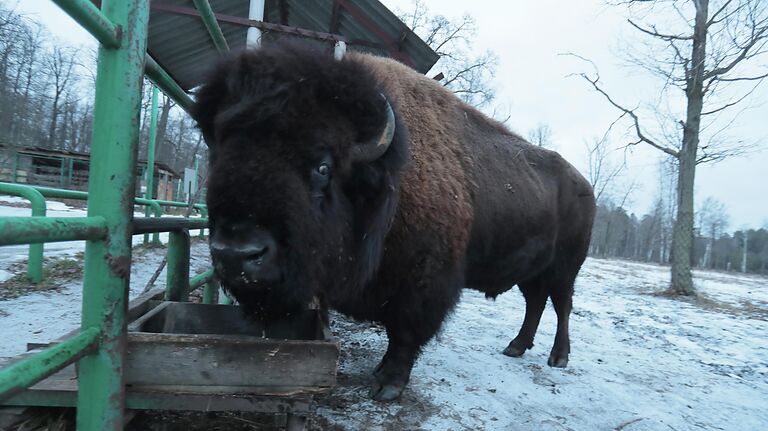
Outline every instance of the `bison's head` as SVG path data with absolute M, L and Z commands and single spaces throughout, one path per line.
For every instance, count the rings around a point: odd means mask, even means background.
M 383 241 L 394 214 L 398 189 L 398 178 L 407 157 L 407 142 L 402 125 L 393 112 L 393 104 L 366 68 L 353 60 L 335 61 L 331 54 L 293 46 L 273 46 L 245 52 L 221 62 L 197 92 L 194 115 L 210 149 L 210 165 L 207 199 L 210 222 L 210 246 L 214 267 L 223 284 L 247 310 L 265 319 L 278 318 L 306 306 L 316 294 L 342 298 L 369 281 L 378 266 Z

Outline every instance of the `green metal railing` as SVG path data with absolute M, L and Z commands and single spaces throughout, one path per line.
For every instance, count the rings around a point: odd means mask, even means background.
M 29 243 L 42 248 L 42 243 L 54 241 L 86 240 L 81 329 L 78 334 L 0 370 L 0 402 L 68 365 L 78 360 L 77 429 L 81 431 L 123 429 L 126 400 L 123 373 L 126 355 L 128 286 L 131 264 L 131 236 L 148 233 L 169 232 L 166 299 L 185 300 L 191 289 L 205 284 L 203 302 L 214 302 L 217 290 L 212 270 L 189 279 L 189 229 L 204 229 L 208 219 L 133 218 L 133 204 L 146 205 L 155 209 L 155 216 L 162 215 L 161 206 L 187 206 L 186 203 L 134 198 L 141 94 L 140 87 L 144 72 L 163 91 L 188 112 L 193 102 L 184 91 L 146 52 L 149 11 L 149 0 L 102 0 L 100 9 L 89 0 L 53 0 L 100 42 L 97 72 L 88 193 L 5 184 L 3 190 L 32 200 L 33 217 L 0 217 L 0 245 Z M 45 197 L 87 199 L 87 217 L 61 218 L 45 217 Z M 226 48 L 220 39 L 221 28 L 207 16 L 205 25 L 220 50 Z M 210 15 L 210 6 L 206 0 L 194 2 L 203 15 Z M 205 218 L 205 207 L 198 206 Z
M 15 184 L 0 182 L 0 194 L 5 194 L 22 197 L 30 200 L 32 208 L 32 216 L 46 216 L 47 204 L 45 198 L 55 198 L 88 201 L 88 192 L 51 188 L 47 187 Z M 44 245 L 40 243 L 30 244 L 28 256 L 27 275 L 29 280 L 34 283 L 38 283 L 42 280 Z M 164 214 L 163 207 L 187 207 L 188 203 L 173 201 L 155 200 L 136 197 L 133 202 L 137 205 L 146 206 L 146 215 L 149 216 L 150 212 L 156 217 L 160 217 Z M 198 210 L 203 218 L 207 218 L 207 207 L 202 204 L 195 204 L 194 208 Z M 159 233 L 155 231 L 152 235 L 152 244 L 160 244 Z M 199 236 L 204 237 L 204 229 L 200 229 Z M 148 234 L 145 234 L 144 244 L 148 243 Z
M 33 188 L 16 184 L 0 183 L 0 193 L 5 193 L 25 198 L 30 201 L 32 210 L 32 216 L 39 217 L 44 217 L 46 214 L 46 204 L 45 199 L 41 193 Z M 39 283 L 42 279 L 43 253 L 44 244 L 40 242 L 35 243 L 30 243 L 28 255 L 28 278 L 33 283 Z M 0 232 L 5 232 L 4 228 Z

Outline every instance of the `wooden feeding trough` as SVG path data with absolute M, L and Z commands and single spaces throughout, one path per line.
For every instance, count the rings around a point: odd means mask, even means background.
M 145 390 L 184 393 L 207 393 L 281 395 L 308 394 L 327 391 L 334 387 L 339 353 L 338 346 L 331 338 L 317 311 L 312 309 L 266 328 L 256 322 L 244 319 L 238 307 L 226 305 L 196 304 L 164 301 L 155 303 L 151 310 L 132 323 L 129 328 L 128 359 L 126 365 L 126 385 Z
M 129 310 L 128 345 L 125 365 L 126 407 L 130 409 L 148 409 L 202 411 L 245 411 L 280 414 L 286 418 L 286 426 L 290 429 L 302 429 L 306 415 L 312 412 L 312 395 L 330 391 L 335 386 L 339 354 L 338 342 L 332 337 L 318 310 L 310 310 L 266 327 L 243 316 L 238 306 L 161 301 L 163 291 L 155 290 L 131 302 Z M 73 364 L 8 400 L 3 405 L 75 406 L 77 391 L 77 369 Z M 49 344 L 29 344 L 30 349 L 45 347 Z

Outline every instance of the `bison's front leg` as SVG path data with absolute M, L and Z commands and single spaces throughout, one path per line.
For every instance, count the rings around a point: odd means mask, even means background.
M 389 401 L 397 399 L 401 394 L 408 382 L 410 377 L 411 370 L 420 351 L 421 347 L 411 340 L 407 340 L 409 334 L 399 334 L 387 328 L 389 340 L 388 350 L 380 362 L 374 370 L 373 374 L 375 379 L 371 387 L 370 396 L 377 401 Z
M 442 279 L 428 284 L 422 284 L 422 289 L 412 288 L 400 291 L 398 296 L 389 299 L 384 307 L 382 321 L 386 329 L 389 341 L 387 352 L 373 372 L 375 380 L 372 386 L 370 396 L 377 401 L 390 401 L 398 398 L 408 383 L 412 368 L 423 346 L 437 333 L 446 317 L 458 300 L 461 288 L 457 279 L 449 280 Z

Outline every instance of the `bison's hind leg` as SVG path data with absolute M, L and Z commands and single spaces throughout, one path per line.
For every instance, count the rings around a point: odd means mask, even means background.
M 518 285 L 524 296 L 526 303 L 526 308 L 524 320 L 518 334 L 509 344 L 503 352 L 506 356 L 519 357 L 523 355 L 525 351 L 533 347 L 533 341 L 549 294 L 538 278 Z
M 563 368 L 567 366 L 570 351 L 569 324 L 570 315 L 572 307 L 573 285 L 573 279 L 566 285 L 560 285 L 550 293 L 551 299 L 558 318 L 557 329 L 554 344 L 549 357 L 548 362 L 548 366 Z
M 536 278 L 520 284 L 520 288 L 526 300 L 526 311 L 522 326 L 518 334 L 509 344 L 503 353 L 509 356 L 518 357 L 533 346 L 533 341 L 548 297 L 551 297 L 558 319 L 557 330 L 553 347 L 547 364 L 554 367 L 565 367 L 568 362 L 568 356 L 570 352 L 569 327 L 569 321 L 572 304 L 573 285 L 579 268 L 566 268 L 562 267 L 549 268 Z

